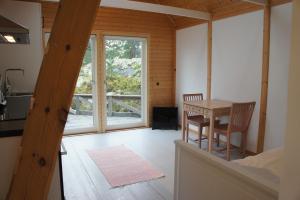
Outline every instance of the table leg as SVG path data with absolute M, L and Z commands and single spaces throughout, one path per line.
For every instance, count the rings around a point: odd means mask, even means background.
M 214 134 L 214 120 L 215 122 L 214 112 L 212 111 L 210 115 L 210 125 L 209 129 L 208 142 L 208 152 L 211 152 L 212 151 L 212 147 Z
M 185 136 L 186 130 L 185 132 L 186 128 L 186 110 L 185 112 L 184 108 L 182 108 L 182 140 L 185 141 L 186 134 Z

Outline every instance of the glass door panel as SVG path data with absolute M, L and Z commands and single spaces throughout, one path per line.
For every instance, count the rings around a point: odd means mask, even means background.
M 97 121 L 97 100 L 95 84 L 96 82 L 95 72 L 96 64 L 96 38 L 93 34 L 89 40 L 88 46 L 84 57 L 74 93 L 70 110 L 69 111 L 67 122 L 65 128 L 64 134 L 70 134 L 86 132 L 92 131 L 96 131 L 98 126 Z M 46 45 L 49 38 L 50 33 L 45 33 L 45 39 Z
M 106 84 L 106 125 L 107 129 L 124 128 L 145 125 L 146 97 L 146 69 L 146 39 L 140 38 L 107 36 L 104 38 L 105 54 Z
M 91 35 L 88 45 L 83 61 L 82 65 L 76 85 L 70 111 L 68 116 L 68 120 L 65 127 L 65 133 L 83 132 L 92 131 L 96 131 L 97 127 L 97 103 L 95 83 L 96 81 L 95 73 L 96 61 L 96 55 L 95 51 L 96 47 L 96 37 Z

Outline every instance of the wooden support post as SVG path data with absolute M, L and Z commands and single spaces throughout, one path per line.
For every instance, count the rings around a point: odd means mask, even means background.
M 176 104 L 176 74 L 177 64 L 176 57 L 177 41 L 176 30 L 174 30 L 173 37 L 173 56 L 172 54 L 173 58 L 172 57 L 173 61 L 173 70 L 174 68 L 173 75 L 173 80 L 172 97 L 173 97 L 172 102 L 174 106 L 178 106 Z
M 263 39 L 263 49 L 262 74 L 261 91 L 260 104 L 259 123 L 258 136 L 257 153 L 259 153 L 263 152 L 264 146 L 265 129 L 266 125 L 267 100 L 268 94 L 268 90 L 269 70 L 269 66 L 270 44 L 270 26 L 271 8 L 270 1 L 267 1 L 267 2 L 264 8 L 264 18 Z
M 105 84 L 106 86 L 105 79 L 105 60 L 104 56 L 105 52 L 104 43 L 104 35 L 102 32 L 98 31 L 97 32 L 97 74 L 98 84 L 99 82 L 97 89 L 98 87 L 98 107 L 99 131 L 102 133 L 104 133 L 106 129 L 106 117 L 102 117 L 102 116 L 106 116 L 106 99 Z
M 64 128 L 82 61 L 87 45 L 96 13 L 99 6 L 100 0 L 61 0 L 47 48 L 43 59 L 34 94 L 34 102 L 25 125 L 24 133 L 22 143 L 22 151 L 19 163 L 14 176 L 7 199 L 12 200 L 26 199 L 31 200 L 40 200 L 47 199 L 49 189 L 59 149 Z
M 208 36 L 207 41 L 208 39 L 207 48 L 207 97 L 206 97 L 208 100 L 211 99 L 211 86 L 212 68 L 212 20 L 209 20 L 208 23 Z

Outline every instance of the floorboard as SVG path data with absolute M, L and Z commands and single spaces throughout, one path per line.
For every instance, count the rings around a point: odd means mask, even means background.
M 138 129 L 114 132 L 103 134 L 94 134 L 75 136 L 64 136 L 63 142 L 67 151 L 67 155 L 63 156 L 63 167 L 65 194 L 67 200 L 144 200 L 173 200 L 174 173 L 175 153 L 175 140 L 181 139 L 181 132 L 169 130 L 154 130 L 143 128 L 145 129 Z M 92 149 L 99 149 L 112 146 L 117 146 L 119 145 L 125 145 L 164 173 L 165 177 L 148 181 L 116 188 L 112 188 L 94 162 L 89 156 L 86 151 Z M 240 158 L 238 152 L 233 152 L 232 159 Z M 214 152 L 214 154 L 220 157 L 224 157 L 223 153 Z M 203 141 L 202 145 L 204 149 L 207 148 L 207 142 Z M 196 143 L 190 142 L 191 143 L 198 146 Z
M 166 131 L 146 129 L 136 129 L 134 130 L 122 131 L 103 134 L 96 134 L 66 137 L 63 138 L 63 142 L 67 151 L 67 155 L 63 156 L 63 167 L 65 194 L 67 200 L 80 200 L 84 199 L 91 200 L 113 200 L 117 199 L 132 200 L 169 200 L 173 199 L 173 194 L 175 148 L 174 141 L 180 138 L 180 131 Z M 142 182 L 117 188 L 111 188 L 103 175 L 86 151 L 90 149 L 98 149 L 113 146 L 121 145 L 124 144 L 164 173 L 165 177 L 145 182 Z

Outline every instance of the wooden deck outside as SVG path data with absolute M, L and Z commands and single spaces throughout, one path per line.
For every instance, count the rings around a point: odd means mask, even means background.
M 65 128 L 65 130 L 78 129 L 89 128 L 94 126 L 93 117 L 94 116 L 88 115 L 69 115 L 68 118 Z M 123 124 L 128 124 L 137 123 L 141 122 L 141 118 L 135 117 L 122 117 L 111 116 L 107 117 L 107 125 L 109 126 L 113 126 Z

